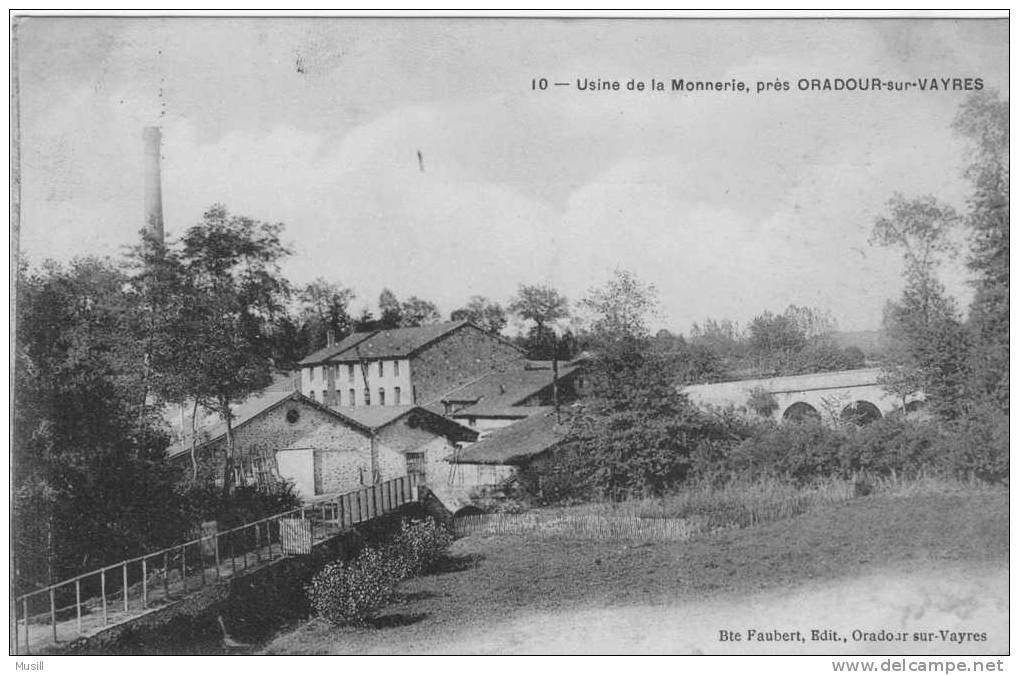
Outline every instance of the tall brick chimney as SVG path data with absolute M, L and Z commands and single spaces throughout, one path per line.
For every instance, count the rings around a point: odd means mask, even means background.
M 143 131 L 144 152 L 145 156 L 144 181 L 145 209 L 145 227 L 160 242 L 164 242 L 162 197 L 161 192 L 161 132 L 159 127 L 145 127 Z

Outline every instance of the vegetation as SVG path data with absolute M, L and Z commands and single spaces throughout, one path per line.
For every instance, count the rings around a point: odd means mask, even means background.
M 430 570 L 452 542 L 452 535 L 432 519 L 420 521 L 403 522 L 399 533 L 388 543 L 382 546 L 365 548 L 353 559 L 347 562 L 339 561 L 328 564 L 314 576 L 306 589 L 310 604 L 316 614 L 337 625 L 367 623 L 394 598 L 397 584 L 403 580 Z

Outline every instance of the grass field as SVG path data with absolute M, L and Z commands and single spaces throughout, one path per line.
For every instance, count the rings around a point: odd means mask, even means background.
M 682 542 L 633 543 L 510 536 L 471 536 L 455 542 L 443 570 L 402 583 L 399 598 L 371 628 L 337 628 L 315 618 L 282 632 L 265 646 L 265 653 L 291 654 L 384 653 L 747 653 L 999 653 L 1007 650 L 1008 492 L 973 490 L 893 490 L 887 493 L 818 505 L 799 515 L 742 529 L 729 529 Z M 930 642 L 743 643 L 719 642 L 718 631 L 755 629 L 754 621 L 782 630 L 835 629 L 839 631 L 893 629 L 985 632 L 986 641 L 959 645 L 940 637 Z

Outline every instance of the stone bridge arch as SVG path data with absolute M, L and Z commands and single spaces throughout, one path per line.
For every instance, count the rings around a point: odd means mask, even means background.
M 777 406 L 771 417 L 779 422 L 813 416 L 811 409 L 823 420 L 829 423 L 844 421 L 868 423 L 888 414 L 902 409 L 903 401 L 885 391 L 878 383 L 880 369 L 871 368 L 843 371 L 745 380 L 712 384 L 690 385 L 681 390 L 700 406 L 746 408 L 752 391 L 764 390 L 772 396 Z M 920 395 L 906 399 L 907 411 L 924 397 Z

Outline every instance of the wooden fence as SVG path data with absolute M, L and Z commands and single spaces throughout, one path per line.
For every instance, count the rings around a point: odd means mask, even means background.
M 415 476 L 397 478 L 226 530 L 208 535 L 107 566 L 16 597 L 11 604 L 13 654 L 29 654 L 32 644 L 31 625 L 50 634 L 50 644 L 89 634 L 158 606 L 177 600 L 205 586 L 290 554 L 293 544 L 288 540 L 286 523 L 296 519 L 306 521 L 311 543 L 322 541 L 356 524 L 368 521 L 417 500 L 417 480 Z

